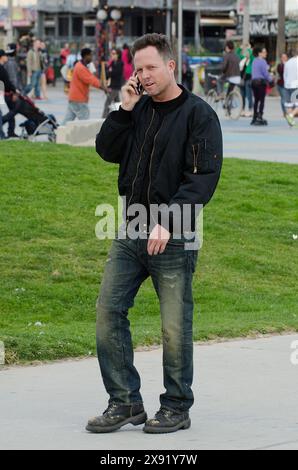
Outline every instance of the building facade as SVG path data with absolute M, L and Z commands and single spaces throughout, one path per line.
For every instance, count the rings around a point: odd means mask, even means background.
M 172 11 L 173 5 L 172 0 L 87 0 L 83 2 L 79 0 L 37 0 L 38 17 L 37 34 L 41 37 L 57 46 L 61 46 L 64 42 L 75 43 L 79 45 L 94 41 L 98 20 L 96 16 L 99 9 L 104 9 L 108 15 L 106 22 L 108 29 L 116 29 L 116 45 L 120 46 L 124 43 L 130 44 L 138 37 L 149 32 L 159 32 L 171 36 Z M 226 30 L 236 29 L 235 18 L 231 17 L 230 13 L 236 11 L 237 5 L 236 0 L 183 0 L 183 28 L 184 42 L 193 46 L 198 49 L 199 42 L 207 49 L 217 52 L 221 51 L 226 37 Z M 110 15 L 114 9 L 120 12 L 121 18 L 117 21 L 113 20 Z

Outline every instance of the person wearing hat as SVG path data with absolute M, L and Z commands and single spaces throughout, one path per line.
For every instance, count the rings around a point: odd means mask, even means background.
M 20 76 L 19 69 L 18 65 L 16 61 L 17 45 L 14 43 L 10 43 L 5 51 L 7 55 L 8 59 L 4 66 L 8 74 L 9 80 L 14 85 L 16 89 L 21 90 L 22 86 L 20 80 Z M 10 111 L 14 111 L 15 107 L 15 103 L 13 99 L 11 94 L 6 95 L 6 103 Z M 15 119 L 12 115 L 9 126 L 9 135 L 15 136 Z
M 17 49 L 17 44 L 13 43 L 9 43 L 8 46 L 7 50 L 5 51 L 8 57 L 8 60 L 5 65 L 4 65 L 7 71 L 10 80 L 14 85 L 17 89 L 22 90 L 22 85 L 20 79 L 20 70 L 16 59 Z
M 10 81 L 9 76 L 5 67 L 3 66 L 8 62 L 7 52 L 0 48 L 0 82 L 3 82 L 4 86 L 4 93 L 5 101 L 10 111 L 15 106 L 9 102 L 12 101 L 12 96 L 17 90 L 14 84 Z M 17 137 L 14 131 L 15 127 L 15 122 L 14 115 L 10 115 L 8 121 L 8 137 Z

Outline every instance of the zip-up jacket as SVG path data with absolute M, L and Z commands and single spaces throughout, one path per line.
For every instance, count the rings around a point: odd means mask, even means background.
M 19 68 L 15 58 L 13 57 L 9 57 L 8 60 L 4 66 L 8 74 L 9 78 L 9 79 L 16 89 L 21 90 L 22 88 L 20 81 L 19 74 Z
M 224 60 L 222 66 L 223 77 L 228 78 L 234 76 L 240 76 L 240 60 L 238 56 L 232 51 L 227 53 L 224 56 Z
M 119 164 L 118 188 L 120 196 L 126 196 L 126 210 L 134 203 L 140 203 L 142 198 L 144 175 L 149 167 L 149 181 L 147 193 L 148 204 L 165 204 L 169 209 L 174 204 L 178 204 L 182 210 L 185 203 L 191 206 L 191 226 L 193 231 L 195 226 L 195 204 L 204 206 L 209 202 L 216 188 L 220 175 L 223 157 L 221 128 L 217 115 L 206 102 L 179 85 L 188 94 L 183 103 L 177 108 L 165 115 L 161 121 L 154 110 L 152 98 L 147 95 L 142 97 L 130 113 L 121 109 L 109 114 L 96 138 L 96 151 L 105 161 Z M 173 232 L 173 220 L 171 216 L 169 230 Z M 158 129 L 156 127 L 157 119 L 159 119 Z M 155 223 L 162 223 L 159 218 Z
M 0 64 L 0 81 L 2 81 L 4 85 L 4 89 L 5 93 L 15 92 L 16 90 L 15 86 L 14 85 L 10 80 L 7 71 L 4 66 Z

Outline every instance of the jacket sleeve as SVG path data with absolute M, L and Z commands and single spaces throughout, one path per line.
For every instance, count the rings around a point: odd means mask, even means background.
M 96 135 L 96 150 L 102 159 L 108 162 L 115 163 L 120 163 L 122 157 L 133 133 L 134 125 L 131 116 L 132 112 L 125 111 L 120 108 L 120 110 L 110 113 L 102 125 L 100 132 Z
M 29 50 L 27 55 L 26 62 L 28 76 L 32 74 L 33 63 L 33 59 L 34 55 L 32 50 Z
M 4 84 L 5 90 L 5 92 L 15 92 L 16 90 L 16 89 L 13 83 L 10 81 L 8 73 L 6 69 L 4 67 L 3 69 L 2 80 Z
M 17 69 L 16 64 L 11 61 L 9 61 L 5 64 L 5 68 L 8 74 L 9 79 L 14 86 L 17 87 Z
M 184 165 L 183 180 L 177 192 L 172 199 L 170 203 L 176 202 L 181 203 L 195 203 L 205 205 L 209 202 L 216 188 L 221 171 L 223 156 L 222 134 L 220 124 L 217 116 L 215 113 L 210 117 L 204 118 L 203 122 L 196 125 L 193 130 L 188 140 Z
M 206 115 L 201 118 L 197 117 L 192 129 L 186 145 L 186 149 L 183 172 L 181 183 L 176 193 L 169 202 L 167 210 L 171 209 L 171 204 L 179 205 L 181 214 L 186 203 L 191 209 L 191 217 L 193 221 L 199 212 L 210 200 L 216 188 L 220 176 L 223 158 L 223 153 L 222 134 L 220 124 L 216 113 L 213 112 Z M 169 215 L 169 230 L 173 231 L 173 211 Z
M 271 76 L 268 71 L 268 66 L 265 60 L 264 61 L 263 63 L 262 61 L 262 72 L 264 79 L 270 82 L 271 82 Z
M 80 78 L 83 83 L 90 85 L 96 88 L 100 88 L 100 80 L 96 77 L 86 68 L 82 69 L 81 68 Z
M 222 73 L 225 74 L 227 70 L 228 66 L 228 55 L 226 54 L 225 53 L 224 58 L 221 69 Z

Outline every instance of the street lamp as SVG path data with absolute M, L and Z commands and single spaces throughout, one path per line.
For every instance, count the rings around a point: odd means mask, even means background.
M 110 14 L 111 18 L 115 21 L 119 21 L 121 17 L 121 11 L 117 9 L 113 9 Z
M 96 16 L 98 21 L 101 22 L 105 21 L 107 19 L 108 15 L 106 11 L 107 10 L 101 9 L 97 11 L 97 15 Z
M 98 59 L 100 63 L 105 60 L 105 58 L 107 50 L 107 39 L 106 22 L 108 15 L 107 11 L 104 9 L 100 8 L 97 12 L 96 17 L 98 21 L 97 25 L 96 26 L 96 35 L 98 54 Z

